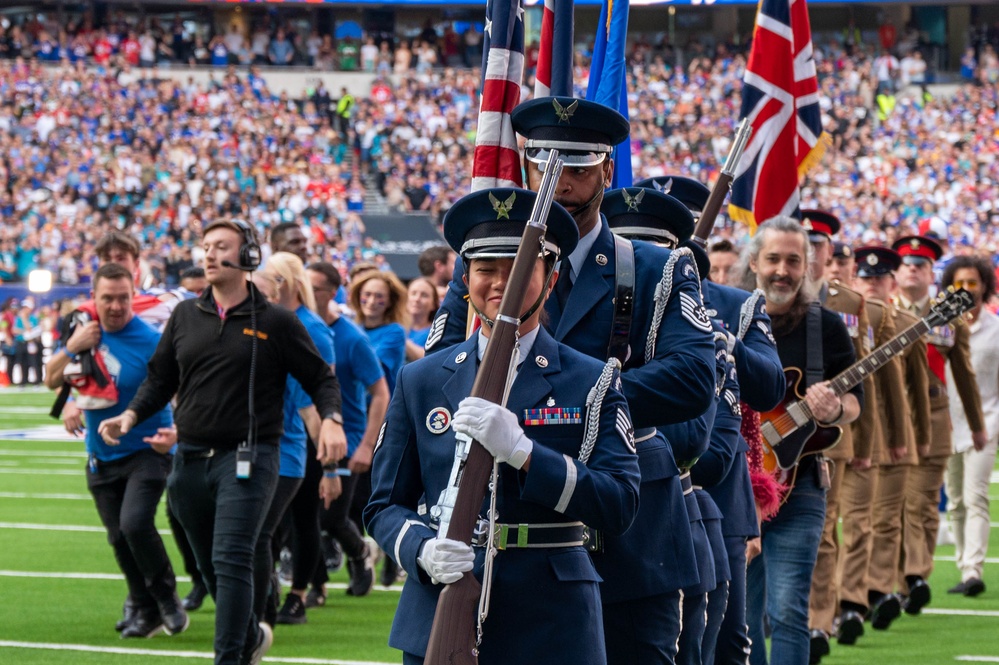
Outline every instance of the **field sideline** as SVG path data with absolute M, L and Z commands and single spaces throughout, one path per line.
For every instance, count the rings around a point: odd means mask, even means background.
M 160 635 L 148 640 L 121 640 L 113 630 L 126 591 L 85 484 L 83 445 L 60 434 L 47 414 L 53 394 L 0 388 L 0 590 L 0 663 L 34 665 L 196 663 L 211 659 L 214 609 L 210 600 L 191 616 L 191 629 L 175 637 Z M 951 545 L 938 549 L 936 570 L 930 581 L 935 597 L 922 617 L 902 616 L 886 634 L 871 630 L 853 647 L 834 647 L 824 664 L 848 664 L 978 662 L 999 663 L 999 511 L 994 505 L 990 557 L 985 576 L 987 592 L 975 599 L 947 595 L 945 590 L 959 581 Z M 284 663 L 375 665 L 401 662 L 401 655 L 385 645 L 399 590 L 379 587 L 364 599 L 345 596 L 346 573 L 337 574 L 326 608 L 310 609 L 306 626 L 277 626 L 274 646 L 265 662 Z M 157 521 L 179 576 L 184 574 L 162 509 Z M 993 474 L 992 499 L 999 502 L 999 474 Z M 186 576 L 178 585 L 182 596 L 190 588 Z

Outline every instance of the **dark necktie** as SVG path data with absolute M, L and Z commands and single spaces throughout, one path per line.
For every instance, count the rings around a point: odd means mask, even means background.
M 556 284 L 555 290 L 561 311 L 565 311 L 566 303 L 569 297 L 572 285 L 571 272 L 571 268 L 567 260 L 563 266 L 564 270 L 559 275 Z

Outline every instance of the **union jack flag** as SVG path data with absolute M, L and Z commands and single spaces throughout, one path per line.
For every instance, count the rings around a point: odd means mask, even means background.
M 516 137 L 509 115 L 520 101 L 524 66 L 524 11 L 519 0 L 488 0 L 485 19 L 481 95 L 473 162 L 471 191 L 494 187 L 522 187 L 522 173 Z
M 535 76 L 534 97 L 558 96 L 573 96 L 573 0 L 544 0 L 540 37 L 538 60 Z
M 778 215 L 792 215 L 799 206 L 799 177 L 821 159 L 830 139 L 821 129 L 818 88 L 808 14 L 805 0 L 760 0 L 752 44 L 744 80 L 741 117 L 748 117 L 754 131 L 736 171 L 729 210 L 731 217 L 755 229 L 757 223 Z

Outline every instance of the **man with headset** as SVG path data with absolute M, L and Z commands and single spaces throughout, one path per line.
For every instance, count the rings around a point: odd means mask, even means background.
M 168 322 L 160 343 L 150 361 L 148 375 L 126 411 L 100 424 L 99 432 L 109 445 L 116 445 L 122 435 L 160 409 L 177 394 L 176 419 L 179 448 L 168 484 L 169 499 L 193 546 L 200 570 L 216 603 L 215 664 L 259 663 L 274 639 L 268 625 L 258 625 L 252 611 L 252 567 L 255 542 L 277 482 L 284 385 L 289 374 L 295 377 L 314 401 L 323 420 L 317 447 L 322 459 L 336 461 L 347 453 L 342 421 L 339 384 L 294 313 L 268 304 L 263 295 L 242 274 L 258 267 L 261 253 L 252 228 L 240 220 L 217 220 L 204 231 L 205 271 L 209 287 L 198 299 L 181 302 Z

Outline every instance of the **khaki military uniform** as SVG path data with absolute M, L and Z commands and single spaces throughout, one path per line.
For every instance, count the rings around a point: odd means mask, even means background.
M 825 522 L 812 579 L 809 601 L 809 628 L 832 632 L 832 621 L 838 613 L 838 596 L 835 582 L 839 545 L 837 526 L 840 514 L 840 497 L 847 462 L 855 457 L 870 456 L 877 430 L 867 409 L 868 395 L 874 395 L 870 377 L 864 381 L 865 397 L 864 411 L 859 419 L 845 428 L 839 443 L 824 454 L 830 461 L 831 484 L 826 496 L 827 501 Z M 858 359 L 865 357 L 871 349 L 872 341 L 868 332 L 870 328 L 863 295 L 837 282 L 824 285 L 820 297 L 825 296 L 824 306 L 844 317 Z
M 848 464 L 845 469 L 840 501 L 840 511 L 842 518 L 842 545 L 840 551 L 838 572 L 841 609 L 843 603 L 852 603 L 857 610 L 868 607 L 868 581 L 867 576 L 873 544 L 873 504 L 875 497 L 880 464 L 889 459 L 890 432 L 898 430 L 908 422 L 909 417 L 900 358 L 895 356 L 876 370 L 873 376 L 874 389 L 865 394 L 865 404 L 862 419 L 869 421 L 874 434 L 870 451 L 866 452 L 867 446 L 860 446 L 856 434 L 854 440 L 854 458 L 871 458 L 871 468 L 862 469 Z M 891 340 L 897 332 L 895 320 L 889 307 L 880 301 L 868 300 L 866 306 L 869 321 L 874 332 L 874 346 L 879 347 Z
M 970 331 L 962 318 L 949 324 L 935 328 L 928 335 L 929 392 L 931 409 L 931 434 L 929 455 L 920 458 L 919 464 L 910 470 L 905 494 L 902 574 L 907 577 L 914 576 L 927 579 L 933 569 L 933 558 L 939 526 L 938 506 L 948 458 L 952 452 L 949 402 L 943 365 L 948 361 L 972 431 L 984 431 L 984 420 L 978 388 L 970 357 Z M 918 305 L 916 314 L 923 316 L 929 312 L 930 304 L 928 300 Z M 903 299 L 902 304 L 911 308 Z
M 917 447 L 928 446 L 931 436 L 929 387 L 926 340 L 921 337 L 903 351 L 899 358 L 903 367 L 905 402 L 909 418 L 901 423 L 888 423 L 885 440 L 888 448 L 906 448 L 906 456 L 896 461 L 886 456 L 879 465 L 877 486 L 872 507 L 872 545 L 868 576 L 869 592 L 882 596 L 894 592 L 902 539 L 902 516 L 906 482 L 910 468 L 918 463 Z M 919 321 L 915 316 L 893 305 L 891 313 L 894 318 L 897 331 L 902 332 Z

